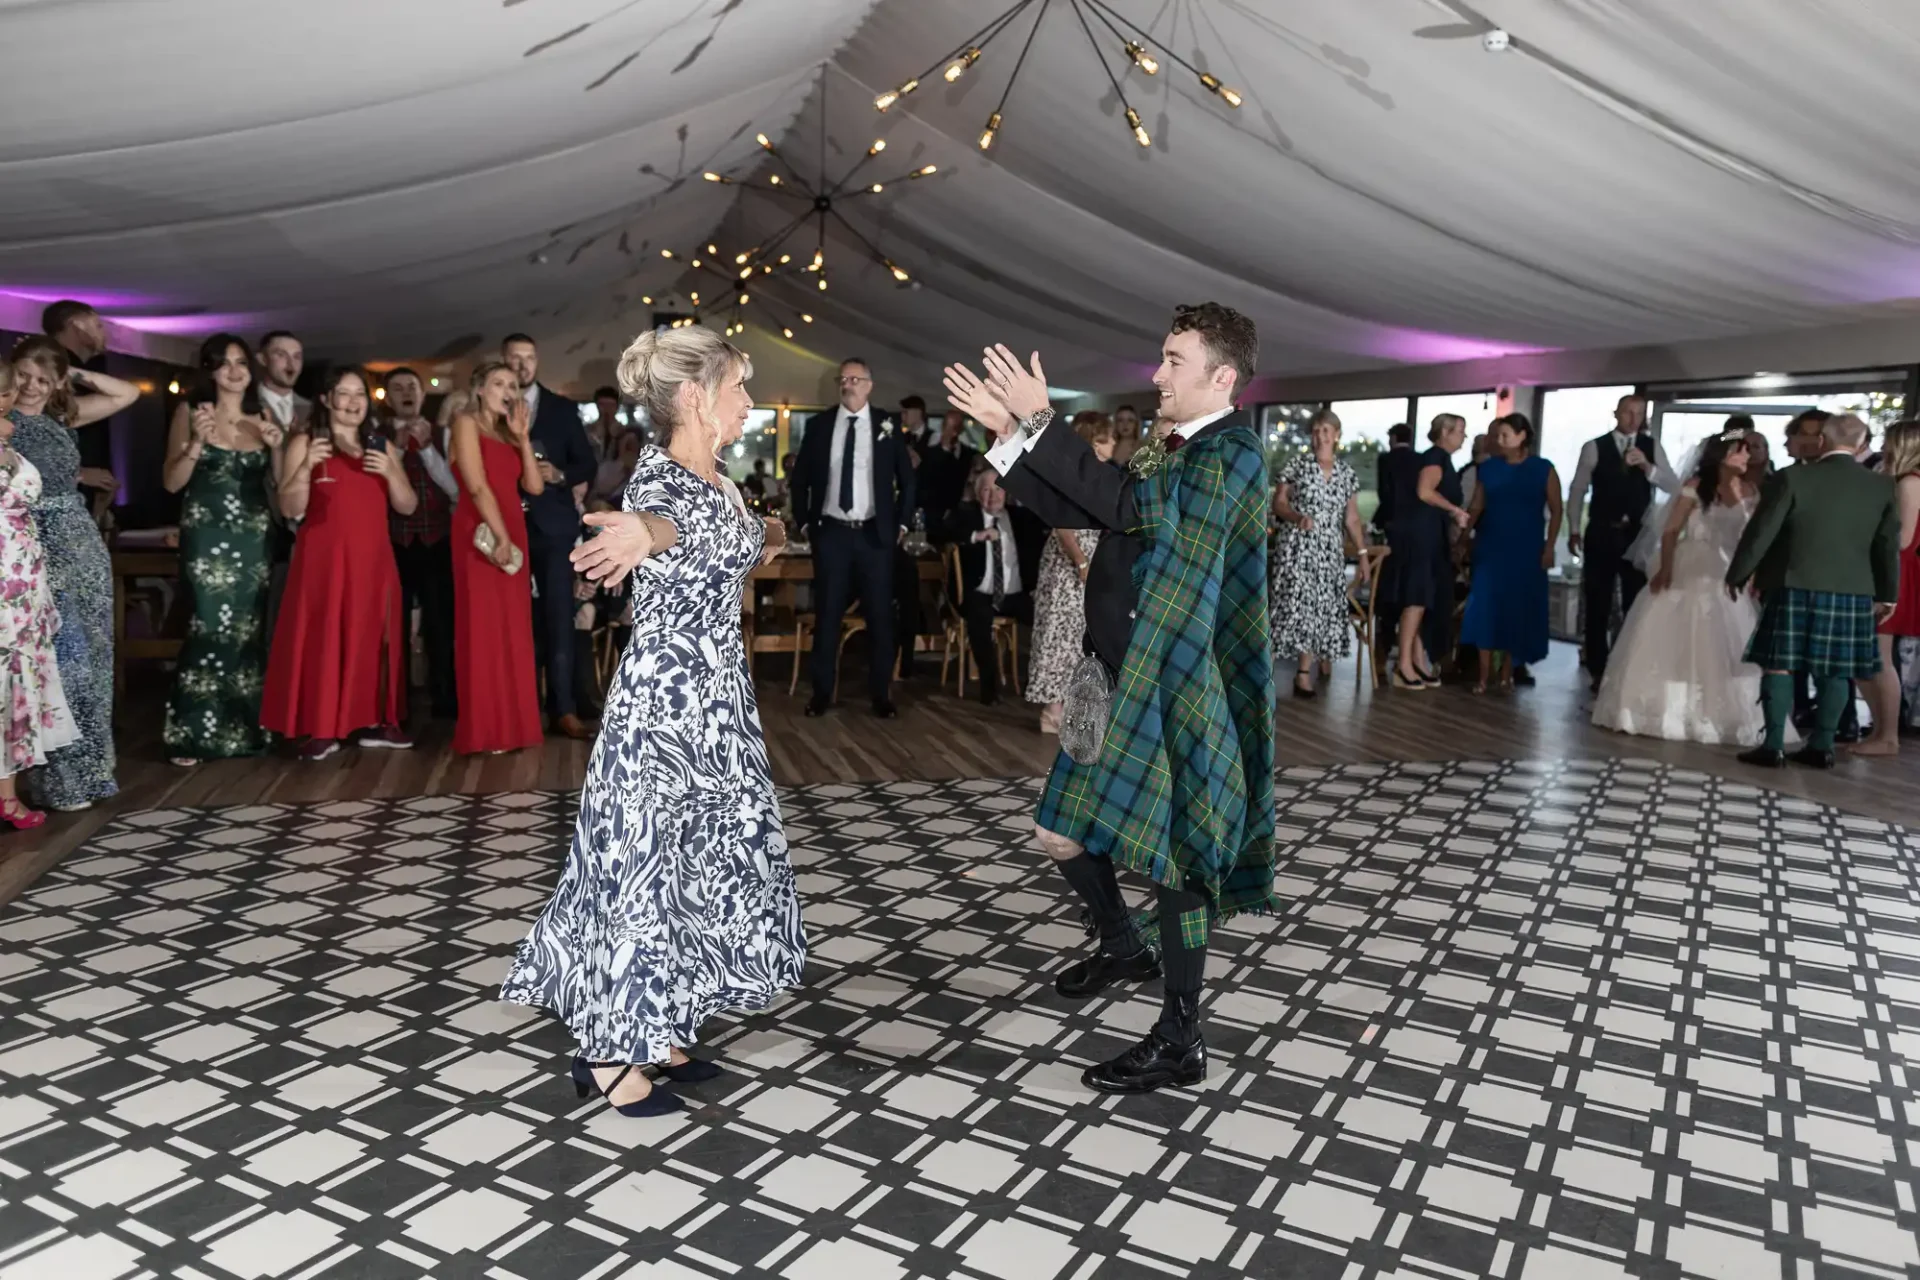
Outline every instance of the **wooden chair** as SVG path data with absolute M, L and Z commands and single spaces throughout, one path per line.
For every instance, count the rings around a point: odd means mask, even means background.
M 810 637 L 815 624 L 813 614 L 799 614 L 797 618 L 795 635 L 794 664 L 790 681 L 789 694 L 795 693 L 801 668 L 800 653 L 810 647 Z M 867 629 L 864 618 L 849 616 L 843 617 L 835 662 L 835 687 L 838 688 L 840 666 L 847 643 L 853 636 L 864 633 Z M 897 649 L 891 678 L 898 681 L 901 667 Z
M 940 685 L 945 687 L 949 661 L 958 656 L 956 696 L 965 698 L 967 673 L 971 668 L 978 679 L 977 665 L 973 661 L 964 619 L 952 586 L 961 580 L 961 564 L 958 545 L 948 544 L 942 552 L 947 574 L 940 593 L 942 620 L 942 651 Z M 997 616 L 992 624 L 996 666 L 1003 681 L 1011 686 L 1018 697 L 1022 692 L 1019 676 L 1018 623 L 1012 618 Z
M 1382 568 L 1391 549 L 1381 546 L 1372 548 L 1365 566 L 1364 576 L 1358 569 L 1348 582 L 1346 591 L 1349 620 L 1353 627 L 1358 644 L 1356 655 L 1356 676 L 1370 666 L 1372 674 L 1372 687 L 1377 689 L 1384 681 L 1384 650 L 1376 642 L 1375 611 Z

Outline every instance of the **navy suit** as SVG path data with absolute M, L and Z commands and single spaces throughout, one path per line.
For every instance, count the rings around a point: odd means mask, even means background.
M 854 525 L 823 514 L 829 495 L 838 492 L 839 476 L 832 471 L 832 444 L 840 407 L 812 416 L 807 422 L 792 482 L 794 516 L 806 531 L 813 550 L 816 627 L 809 661 L 814 703 L 828 704 L 834 697 L 840 627 L 851 595 L 857 590 L 868 633 L 871 658 L 870 693 L 875 702 L 888 701 L 895 645 L 893 595 L 894 554 L 901 531 L 910 525 L 915 507 L 915 470 L 896 420 L 870 405 L 863 411 L 871 440 L 872 518 Z
M 577 714 L 573 584 L 574 575 L 569 556 L 580 534 L 580 517 L 571 492 L 576 485 L 590 482 L 599 464 L 583 426 L 577 402 L 542 386 L 530 428 L 533 446 L 565 477 L 560 484 L 548 483 L 540 496 L 526 498 L 529 570 L 538 595 L 535 607 L 535 646 L 546 675 L 546 708 L 553 717 Z

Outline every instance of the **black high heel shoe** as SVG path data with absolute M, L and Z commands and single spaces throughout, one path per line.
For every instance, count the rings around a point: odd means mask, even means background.
M 682 1110 L 685 1105 L 682 1099 L 657 1086 L 644 1098 L 636 1102 L 625 1104 L 611 1104 L 610 1094 L 634 1068 L 633 1064 L 592 1064 L 577 1055 L 572 1061 L 570 1073 L 578 1097 L 585 1100 L 591 1092 L 597 1092 L 610 1103 L 619 1114 L 631 1118 L 642 1118 L 662 1116 Z M 620 1065 L 622 1070 L 609 1087 L 601 1088 L 592 1073 L 594 1066 L 609 1067 Z
M 674 1083 L 686 1085 L 701 1083 L 712 1080 L 724 1074 L 723 1069 L 716 1063 L 694 1059 L 689 1055 L 688 1062 L 676 1064 L 670 1061 L 658 1069 L 663 1076 Z

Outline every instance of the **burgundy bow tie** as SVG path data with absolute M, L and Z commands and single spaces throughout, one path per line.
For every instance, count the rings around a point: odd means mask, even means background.
M 1165 442 L 1168 453 L 1178 451 L 1186 442 L 1186 438 L 1179 431 L 1172 431 L 1167 437 Z

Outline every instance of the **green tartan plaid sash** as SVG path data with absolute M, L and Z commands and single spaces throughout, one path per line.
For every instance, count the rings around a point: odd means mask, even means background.
M 1209 906 L 1181 918 L 1182 936 L 1191 947 L 1206 944 L 1210 922 L 1240 913 L 1273 911 L 1273 689 L 1267 606 L 1267 474 L 1260 442 L 1250 426 L 1236 424 L 1193 440 L 1133 489 L 1143 550 L 1134 570 L 1139 603 L 1100 761 L 1078 766 L 1061 753 L 1036 816 L 1041 824 L 1161 884 L 1200 892 Z M 1143 937 L 1157 943 L 1157 915 L 1149 911 L 1140 921 Z

